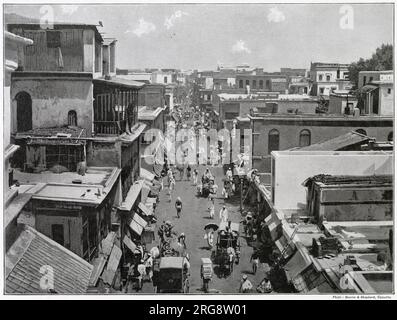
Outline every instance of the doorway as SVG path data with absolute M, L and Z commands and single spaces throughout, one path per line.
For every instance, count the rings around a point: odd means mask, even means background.
M 17 94 L 15 98 L 17 102 L 17 132 L 25 132 L 31 130 L 33 126 L 32 125 L 32 100 L 29 94 L 25 92 L 21 92 Z

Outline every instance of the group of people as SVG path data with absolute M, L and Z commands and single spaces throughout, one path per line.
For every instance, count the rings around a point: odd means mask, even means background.
M 259 293 L 271 293 L 273 290 L 272 285 L 268 276 L 266 275 L 259 284 L 255 290 Z M 240 283 L 239 293 L 252 293 L 254 289 L 254 288 L 251 282 L 246 274 L 244 274 Z

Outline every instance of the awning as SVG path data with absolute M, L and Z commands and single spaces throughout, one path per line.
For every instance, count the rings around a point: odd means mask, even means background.
M 134 220 L 140 225 L 144 228 L 148 225 L 147 224 L 146 220 L 145 220 L 140 216 L 138 215 L 140 214 L 134 213 L 133 220 Z
M 164 165 L 160 164 L 155 163 L 153 166 L 153 170 L 156 175 L 160 177 L 163 170 L 163 166 Z
M 122 252 L 120 248 L 115 245 L 113 248 L 108 261 L 106 269 L 103 273 L 102 276 L 103 282 L 106 284 L 112 285 L 114 280 L 115 275 L 117 271 L 118 267 L 122 254 Z
M 143 231 L 143 227 L 137 222 L 133 219 L 132 218 L 129 224 L 129 226 L 133 232 L 134 231 L 139 237 L 141 235 Z
M 10 222 L 18 216 L 18 215 L 24 207 L 30 200 L 32 196 L 32 194 L 28 194 L 24 193 L 26 194 L 21 194 L 16 196 L 9 204 L 5 209 L 4 226 L 7 227 Z
M 153 212 L 148 208 L 142 203 L 142 202 L 138 204 L 138 208 L 142 211 L 144 215 L 148 216 L 148 217 L 153 215 Z
M 141 191 L 143 184 L 143 180 L 138 180 L 131 186 L 127 194 L 126 198 L 123 202 L 121 206 L 120 205 L 119 210 L 126 211 L 130 212 L 139 195 Z
M 285 271 L 288 280 L 291 281 L 302 271 L 307 267 L 309 266 L 311 262 L 308 262 L 303 255 L 300 250 L 297 250 L 290 260 L 285 264 L 283 268 Z
M 137 89 L 142 87 L 146 84 L 145 83 L 132 80 L 128 80 L 123 78 L 112 77 L 111 79 L 98 78 L 93 80 L 94 85 L 97 84 L 104 84 L 112 86 L 130 88 Z
M 152 181 L 154 180 L 155 176 L 154 174 L 143 168 L 140 168 L 140 177 L 147 180 L 151 182 Z
M 8 159 L 11 156 L 21 147 L 19 145 L 11 144 L 7 146 L 4 151 L 4 160 Z
M 135 243 L 126 235 L 125 234 L 123 241 L 123 242 L 129 249 L 132 253 L 134 253 L 137 247 Z
M 130 130 L 131 133 L 125 133 L 120 136 L 120 140 L 125 143 L 128 144 L 138 139 L 143 132 L 146 127 L 146 124 L 140 123 L 138 123 L 131 127 Z

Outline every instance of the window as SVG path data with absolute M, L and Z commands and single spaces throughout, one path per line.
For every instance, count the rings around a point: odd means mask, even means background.
M 320 74 L 319 77 L 319 81 L 322 81 L 323 79 L 323 75 Z
M 320 94 L 324 94 L 324 88 L 320 88 Z
M 164 83 L 167 83 L 168 82 L 168 78 L 166 77 L 164 77 Z
M 340 77 L 340 71 L 338 68 L 337 73 L 337 79 L 341 78 Z
M 253 80 L 252 87 L 253 88 L 257 89 L 256 88 L 256 80 Z
M 330 75 L 326 75 L 326 81 L 330 81 L 331 80 L 331 76 Z
M 32 129 L 32 100 L 30 95 L 26 92 L 19 92 L 15 97 L 15 99 L 17 103 L 17 131 L 20 132 L 24 132 Z
M 311 134 L 309 130 L 305 129 L 300 132 L 299 141 L 299 147 L 303 147 L 308 146 L 311 144 Z
M 68 113 L 68 126 L 77 126 L 77 115 L 76 111 L 72 110 L 71 109 Z
M 264 80 L 259 80 L 259 88 L 262 89 L 263 89 L 264 82 L 262 81 Z
M 367 135 L 367 132 L 363 129 L 357 129 L 356 132 L 363 135 Z
M 268 138 L 268 153 L 269 155 L 272 151 L 276 151 L 279 150 L 279 131 L 275 129 L 271 129 L 273 130 L 270 130 Z
M 52 238 L 53 240 L 63 246 L 64 244 L 64 229 L 63 224 L 54 224 L 51 226 Z
M 59 31 L 46 31 L 46 35 L 47 45 L 48 48 L 57 48 L 61 47 L 61 32 Z
M 250 81 L 248 80 L 246 80 L 246 86 L 249 86 L 250 85 Z
M 244 84 L 243 86 L 243 80 L 239 80 L 239 88 L 243 88 Z
M 388 88 L 387 91 L 388 94 L 391 94 L 392 90 L 391 88 Z
M 389 141 L 393 141 L 393 132 L 390 132 L 388 135 L 387 140 Z
M 369 79 L 369 83 L 371 83 L 373 81 L 373 77 L 370 77 Z
M 270 80 L 266 80 L 266 89 L 269 89 L 269 91 L 271 87 L 271 83 Z
M 363 85 L 367 84 L 366 83 L 366 76 L 364 76 L 363 79 Z

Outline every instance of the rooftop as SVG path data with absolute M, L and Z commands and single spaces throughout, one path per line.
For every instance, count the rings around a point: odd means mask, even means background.
M 54 279 L 54 292 L 61 294 L 79 294 L 86 293 L 93 266 L 75 254 L 54 241 L 28 226 L 24 225 L 17 239 L 12 245 L 5 255 L 5 291 L 9 294 L 28 294 L 49 293 L 45 288 L 41 288 L 41 281 L 43 274 L 42 266 L 49 266 L 53 269 Z
M 146 84 L 145 83 L 137 81 L 124 79 L 119 77 L 113 77 L 110 79 L 101 78 L 93 79 L 94 84 L 96 83 L 101 84 L 105 84 L 109 85 L 126 87 L 131 88 L 140 88 L 144 86 Z
M 22 172 L 17 169 L 14 172 L 14 177 L 21 185 L 26 184 L 42 184 L 42 186 L 36 190 L 32 197 L 34 199 L 61 201 L 68 201 L 92 204 L 99 204 L 104 200 L 116 181 L 120 173 L 120 169 L 111 167 L 107 168 L 101 167 L 89 167 L 83 177 L 75 172 L 54 173 L 49 171 L 38 173 L 30 173 Z
M 36 137 L 57 137 L 62 138 L 60 137 L 77 138 L 82 138 L 86 137 L 86 132 L 84 128 L 77 127 L 73 126 L 62 126 L 64 127 L 36 128 L 28 131 L 22 132 L 17 132 L 16 138 L 20 138 L 29 136 Z
M 275 114 L 266 113 L 260 114 L 258 113 L 253 116 L 249 115 L 250 119 L 257 120 L 277 119 L 278 120 L 291 120 L 295 121 L 299 120 L 316 121 L 333 121 L 337 120 L 344 121 L 354 121 L 358 122 L 363 121 L 383 121 L 388 120 L 392 121 L 394 116 L 370 115 L 361 115 L 357 117 L 335 114 L 318 113 L 316 114 L 283 114 L 279 113 L 279 114 L 273 113 Z
M 294 150 L 307 151 L 332 151 L 343 150 L 349 147 L 359 144 L 359 145 L 367 143 L 372 139 L 367 136 L 361 134 L 354 131 L 352 131 L 331 139 L 321 141 L 321 142 L 304 147 L 294 149 Z

